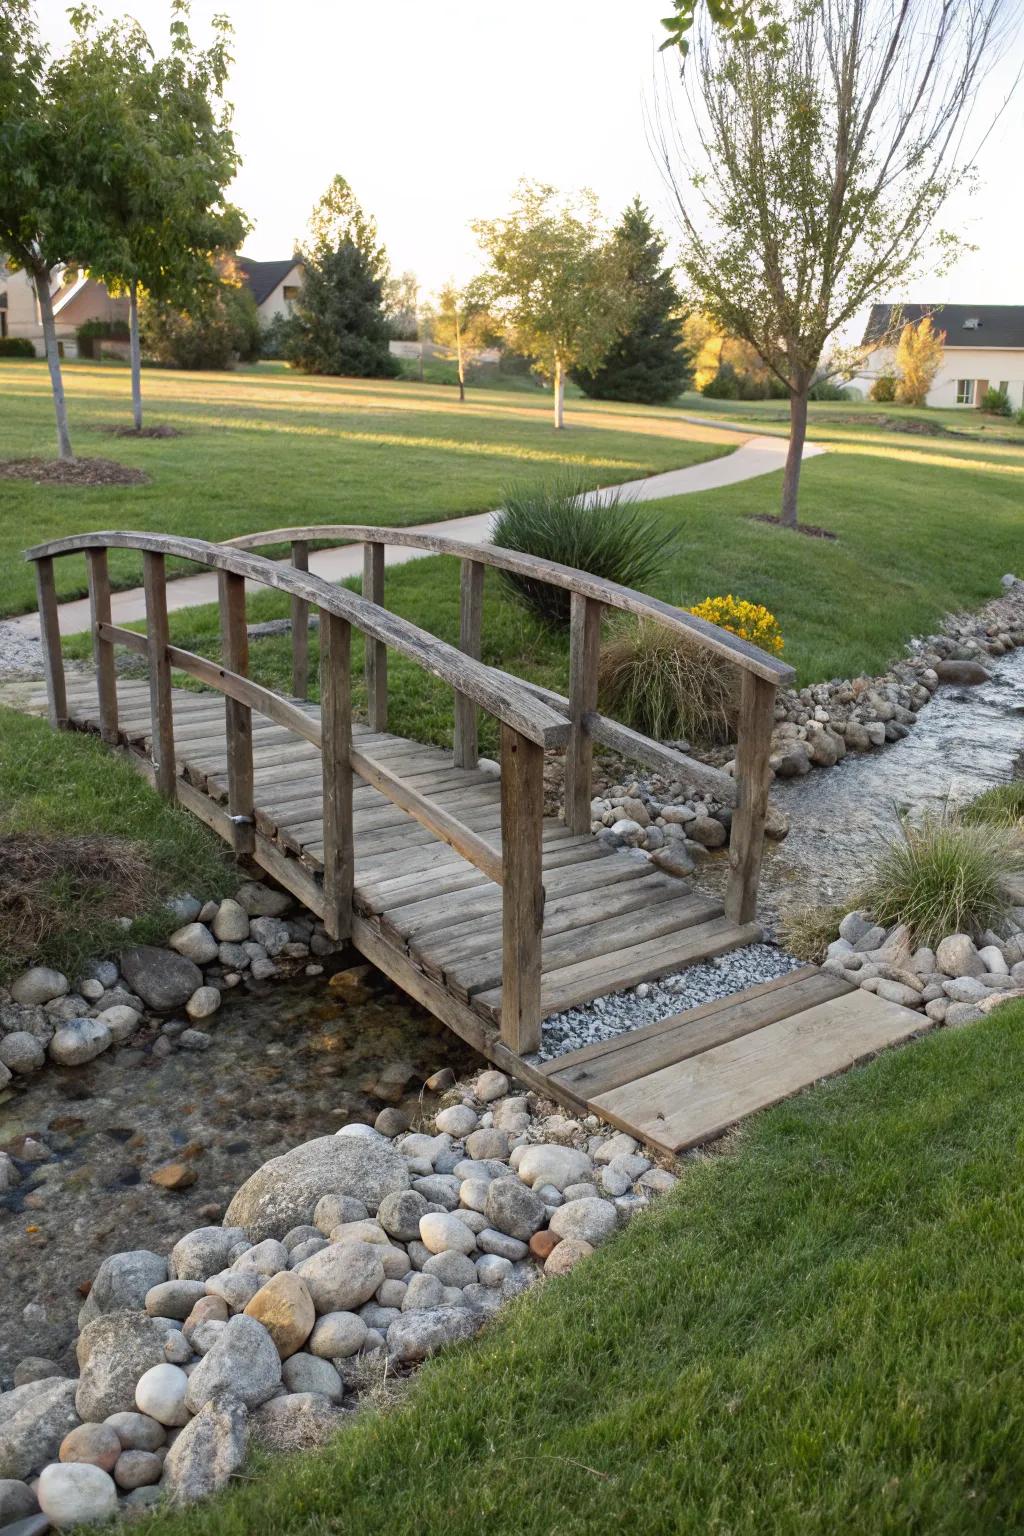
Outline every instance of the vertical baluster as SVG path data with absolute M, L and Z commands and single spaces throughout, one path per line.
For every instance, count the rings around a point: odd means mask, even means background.
M 543 749 L 503 723 L 501 727 L 501 812 L 503 861 L 502 916 L 503 935 L 501 1040 L 520 1055 L 540 1047 L 542 936 L 544 905 L 542 874 L 543 805 Z
M 292 693 L 295 698 L 304 699 L 308 697 L 309 652 L 308 629 L 309 604 L 300 597 L 292 595 L 291 602 L 292 642 Z M 309 566 L 309 546 L 307 541 L 296 540 L 291 543 L 291 563 L 295 570 L 306 572 Z
M 584 722 L 585 713 L 596 709 L 598 689 L 598 670 L 603 604 L 574 591 L 571 596 L 570 641 L 570 712 L 572 731 L 565 754 L 564 823 L 573 833 L 582 834 L 591 829 L 592 737 Z
M 89 549 L 86 553 L 88 576 L 93 657 L 96 668 L 101 738 L 107 743 L 116 744 L 118 740 L 118 707 L 113 642 L 100 636 L 99 625 L 111 623 L 111 598 L 107 549 Z
M 36 561 L 37 606 L 39 613 L 48 701 L 48 719 L 54 729 L 65 727 L 69 720 L 52 557 L 42 557 Z
M 322 740 L 324 870 L 324 923 L 331 938 L 342 940 L 351 935 L 354 871 L 352 773 L 350 757 L 351 737 L 351 695 L 350 674 L 351 628 L 347 620 L 322 610 L 320 617 L 320 677 Z
M 225 696 L 225 725 L 227 756 L 228 806 L 232 821 L 232 845 L 237 855 L 251 855 L 255 848 L 252 712 L 249 706 Z M 218 575 L 222 661 L 227 670 L 247 677 L 249 663 L 244 576 L 222 570 Z
M 461 560 L 460 584 L 460 651 L 477 661 L 481 656 L 483 600 L 485 568 L 481 562 L 468 558 Z M 454 763 L 456 767 L 471 769 L 476 768 L 479 760 L 478 739 L 478 707 L 474 702 L 457 691 L 454 698 Z
M 144 587 L 146 603 L 148 659 L 152 739 L 151 756 L 155 769 L 155 780 L 158 791 L 167 798 L 174 798 L 176 793 L 176 773 L 172 703 L 171 671 L 167 653 L 169 637 L 166 595 L 165 558 L 159 553 L 144 550 Z
M 364 668 L 367 696 L 367 716 L 370 729 L 374 731 L 386 731 L 388 710 L 387 649 L 385 642 L 366 636 L 364 642 Z M 384 606 L 385 546 L 378 541 L 364 544 L 363 597 L 379 606 Z
M 735 923 L 748 923 L 755 919 L 770 778 L 769 763 L 777 686 L 744 670 L 742 676 L 736 759 L 737 804 L 733 812 L 729 850 L 730 872 L 724 902 L 726 915 Z

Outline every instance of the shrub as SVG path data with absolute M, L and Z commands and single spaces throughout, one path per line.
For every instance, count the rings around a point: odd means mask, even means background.
M 287 358 L 289 341 L 294 328 L 292 318 L 278 312 L 261 328 L 260 343 L 260 356 L 265 359 L 280 360 Z
M 257 308 L 250 289 L 232 281 L 211 280 L 197 287 L 186 311 L 146 296 L 140 314 L 142 350 L 149 359 L 163 365 L 192 370 L 228 370 L 237 359 L 250 362 L 260 355 L 261 335 Z
M 85 322 L 77 328 L 76 333 L 79 355 L 83 358 L 92 358 L 96 355 L 95 342 L 105 340 L 114 340 L 126 342 L 130 339 L 129 323 L 124 320 L 112 320 L 93 319 Z
M 1024 780 L 1015 780 L 1006 784 L 994 786 L 980 794 L 961 811 L 961 819 L 969 824 L 987 823 L 1001 825 L 1012 825 L 1024 822 Z
M 1011 410 L 1007 391 L 991 385 L 985 392 L 982 398 L 981 405 L 982 412 L 1000 416 L 1010 416 Z
M 897 389 L 897 381 L 894 375 L 888 374 L 883 374 L 876 379 L 869 390 L 869 398 L 876 403 L 888 403 L 895 401 Z
M 915 943 L 933 947 L 949 933 L 962 932 L 978 935 L 1003 917 L 1009 905 L 1002 884 L 1007 875 L 1024 871 L 1024 842 L 1018 830 L 992 823 L 972 823 L 952 817 L 928 816 L 917 826 L 903 821 L 900 834 L 881 856 L 871 879 L 856 901 L 882 924 L 907 923 Z
M 729 740 L 734 728 L 738 704 L 738 674 L 735 667 L 718 654 L 651 619 L 620 621 L 601 649 L 599 668 L 599 692 L 608 712 L 656 740 L 676 740 L 682 738 L 710 745 Z
M 832 379 L 821 379 L 814 382 L 811 387 L 809 393 L 810 400 L 821 402 L 836 402 L 847 401 L 855 397 L 852 391 L 848 388 L 838 384 Z
M 36 358 L 35 349 L 30 339 L 26 337 L 0 337 L 0 357 L 19 358 Z
M 687 611 L 692 614 L 731 632 L 764 650 L 779 654 L 784 649 L 784 641 L 776 617 L 764 606 L 735 598 L 730 594 L 724 597 L 709 597 Z
M 615 491 L 597 505 L 586 505 L 589 487 L 578 473 L 568 470 L 541 484 L 516 483 L 505 489 L 501 509 L 493 523 L 492 540 L 495 545 L 572 567 L 644 592 L 656 583 L 676 538 L 671 530 L 658 530 L 639 505 Z M 570 610 L 570 592 L 531 578 L 503 571 L 500 576 L 512 594 L 545 622 L 567 627 Z
M 729 363 L 722 363 L 717 371 L 704 385 L 702 391 L 705 398 L 735 400 L 740 398 L 740 382 L 735 370 Z
M 1024 426 L 1024 407 L 1016 413 L 1015 421 L 1018 426 Z

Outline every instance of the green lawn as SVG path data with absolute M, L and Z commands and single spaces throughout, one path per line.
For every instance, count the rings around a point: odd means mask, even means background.
M 147 470 L 152 482 L 140 487 L 83 489 L 0 480 L 0 615 L 25 611 L 34 605 L 32 573 L 19 557 L 26 546 L 50 537 L 111 527 L 174 532 L 217 540 L 249 531 L 306 521 L 411 524 L 490 509 L 498 503 L 505 483 L 544 475 L 565 464 L 578 465 L 590 484 L 611 484 L 713 458 L 736 448 L 735 434 L 688 423 L 675 412 L 585 401 L 572 405 L 567 431 L 556 435 L 550 420 L 550 398 L 541 392 L 472 391 L 462 406 L 451 389 L 411 382 L 309 378 L 267 362 L 230 374 L 145 371 L 143 383 L 148 423 L 176 426 L 186 435 L 173 440 L 114 439 L 103 429 L 130 422 L 129 373 L 119 365 L 75 363 L 64 368 L 72 435 L 78 455 L 110 457 Z M 53 456 L 53 412 L 43 363 L 0 360 L 0 405 L 3 457 Z M 67 558 L 55 567 L 61 596 L 80 595 L 85 589 L 84 562 Z M 114 553 L 110 563 L 116 586 L 140 581 L 140 559 L 129 553 Z
M 567 1279 L 521 1299 L 477 1340 L 427 1364 L 404 1404 L 384 1416 L 368 1411 L 318 1455 L 252 1464 L 231 1492 L 205 1506 L 153 1519 L 151 1536 L 324 1536 L 328 1533 L 544 1536 L 558 1532 L 744 1536 L 938 1536 L 1019 1531 L 1024 1523 L 1024 1138 L 1024 1009 L 1017 1005 L 966 1029 L 943 1031 L 820 1086 L 750 1122 L 731 1152 L 687 1165 L 680 1188 Z

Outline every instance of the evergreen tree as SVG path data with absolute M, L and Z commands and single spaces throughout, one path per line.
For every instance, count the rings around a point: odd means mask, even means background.
M 308 373 L 362 377 L 396 377 L 401 371 L 389 351 L 390 327 L 382 301 L 388 274 L 387 254 L 378 242 L 375 222 L 364 214 L 347 183 L 338 175 L 312 214 L 309 246 L 301 253 L 306 273 L 284 349 L 292 365 Z
M 681 299 L 670 267 L 662 265 L 666 243 L 657 232 L 645 207 L 637 197 L 627 208 L 613 236 L 633 294 L 633 317 L 627 331 L 614 343 L 597 370 L 576 369 L 572 376 L 587 396 L 649 404 L 667 403 L 686 387 L 690 359 L 681 337 Z

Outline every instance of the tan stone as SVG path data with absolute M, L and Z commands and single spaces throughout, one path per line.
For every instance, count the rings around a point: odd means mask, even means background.
M 225 1300 L 217 1295 L 206 1295 L 197 1301 L 183 1324 L 183 1332 L 186 1339 L 191 1341 L 192 1333 L 200 1324 L 212 1321 L 228 1321 L 229 1309 Z
M 112 1471 L 122 1451 L 120 1439 L 114 1428 L 102 1423 L 84 1423 L 70 1431 L 60 1445 L 59 1460 L 63 1463 L 84 1463 L 96 1466 L 108 1473 Z
M 312 1331 L 316 1318 L 315 1308 L 308 1288 L 300 1276 L 291 1271 L 282 1271 L 271 1278 L 252 1298 L 243 1311 L 257 1320 L 269 1331 L 282 1359 L 288 1358 L 299 1350 Z
M 532 1256 L 540 1262 L 546 1261 L 559 1243 L 563 1241 L 559 1234 L 548 1229 L 542 1229 L 531 1236 L 529 1240 L 529 1249 Z
M 189 1187 L 197 1181 L 198 1175 L 195 1168 L 182 1161 L 177 1161 L 160 1166 L 150 1176 L 150 1182 L 163 1189 L 177 1191 Z
M 560 1242 L 545 1261 L 544 1270 L 547 1275 L 565 1275 L 581 1260 L 594 1252 L 593 1246 L 585 1240 L 567 1237 Z

